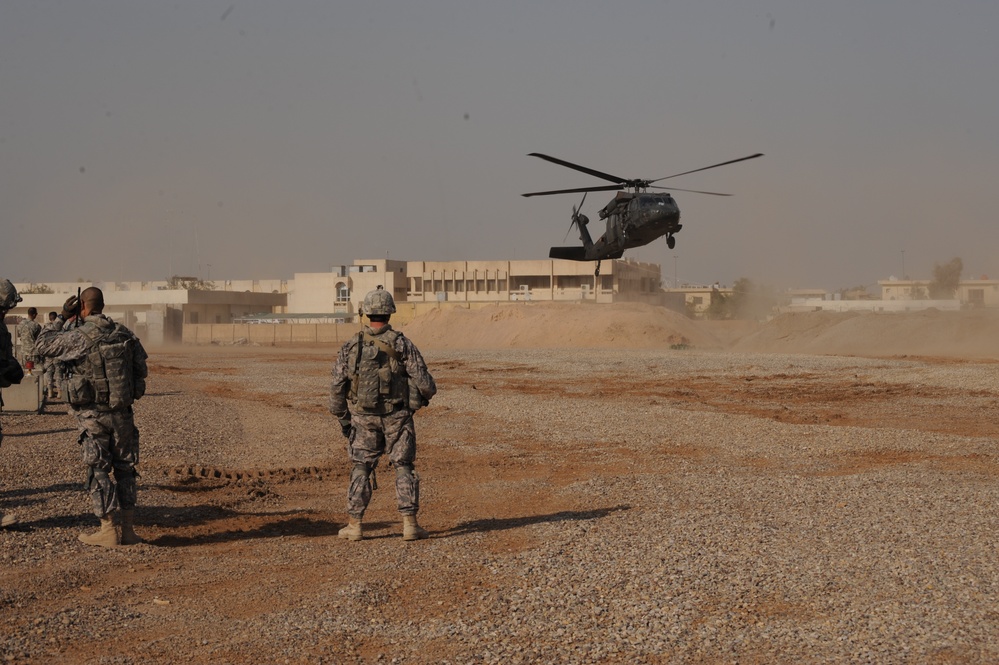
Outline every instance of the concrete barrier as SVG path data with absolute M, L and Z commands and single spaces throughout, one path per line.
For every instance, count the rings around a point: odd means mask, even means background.
M 182 338 L 183 344 L 205 345 L 210 344 L 228 345 L 243 342 L 265 346 L 277 346 L 321 344 L 340 346 L 363 327 L 357 323 L 307 323 L 282 323 L 280 324 L 184 324 Z
M 2 389 L 3 410 L 7 412 L 40 412 L 43 407 L 41 374 L 24 375 L 20 384 L 10 386 Z

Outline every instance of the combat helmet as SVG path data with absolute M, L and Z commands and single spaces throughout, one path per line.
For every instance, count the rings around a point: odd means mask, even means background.
M 377 289 L 369 292 L 365 297 L 363 303 L 363 311 L 365 315 L 372 316 L 388 316 L 396 312 L 394 300 L 389 292 L 380 287 Z
M 0 281 L 0 309 L 4 310 L 8 310 L 14 307 L 17 303 L 23 300 L 12 283 L 7 278 Z

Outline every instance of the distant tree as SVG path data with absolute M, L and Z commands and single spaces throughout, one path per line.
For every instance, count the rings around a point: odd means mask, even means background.
M 757 285 L 751 280 L 747 278 L 740 278 L 733 283 L 733 293 L 731 297 L 729 318 L 752 320 L 761 320 L 770 315 L 774 307 L 779 301 L 778 295 L 773 288 L 767 285 Z
M 20 294 L 50 294 L 54 293 L 54 290 L 46 284 L 32 284 L 29 286 L 20 290 Z
M 197 277 L 173 275 L 167 281 L 167 289 L 176 290 L 210 291 L 215 290 L 215 286 L 214 282 L 203 280 Z
M 929 284 L 929 294 L 931 299 L 949 299 L 955 297 L 960 281 L 961 274 L 963 270 L 963 262 L 959 257 L 955 257 L 948 262 L 943 264 L 934 264 L 933 274 L 933 278 Z
M 729 298 L 724 295 L 716 288 L 712 286 L 711 299 L 708 307 L 705 311 L 706 318 L 713 319 L 726 319 L 731 318 L 731 308 Z
M 842 300 L 862 300 L 870 298 L 870 294 L 868 291 L 866 286 L 861 285 L 861 286 L 848 287 L 839 289 L 838 292 Z

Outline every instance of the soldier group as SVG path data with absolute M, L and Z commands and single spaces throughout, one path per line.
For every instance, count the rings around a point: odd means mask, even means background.
M 54 396 L 56 381 L 60 381 L 58 390 L 78 421 L 84 463 L 88 471 L 86 487 L 101 528 L 78 536 L 85 544 L 113 547 L 144 542 L 134 529 L 137 497 L 136 469 L 139 459 L 139 433 L 133 418 L 133 403 L 144 395 L 148 356 L 138 338 L 129 329 L 105 316 L 103 292 L 92 286 L 67 300 L 60 313 L 53 312 L 44 328 L 34 321 L 38 311 L 29 307 L 29 319 L 19 324 L 22 364 L 13 357 L 11 338 L 6 325 L 0 326 L 0 388 L 21 382 L 25 368 L 44 360 L 47 393 Z M 403 521 L 403 540 L 426 539 L 430 534 L 418 524 L 419 478 L 415 471 L 416 439 L 413 414 L 436 394 L 436 385 L 420 352 L 410 340 L 390 326 L 389 318 L 397 310 L 391 294 L 380 287 L 366 295 L 362 308 L 370 322 L 341 348 L 333 367 L 329 410 L 339 421 L 352 465 L 347 502 L 348 523 L 337 536 L 355 542 L 363 539 L 362 520 L 375 486 L 375 470 L 383 454 L 394 469 L 397 506 Z M 0 317 L 22 300 L 8 280 L 0 280 Z M 17 522 L 12 516 L 0 514 L 3 528 Z M 60 368 L 66 368 L 66 377 L 58 379 Z

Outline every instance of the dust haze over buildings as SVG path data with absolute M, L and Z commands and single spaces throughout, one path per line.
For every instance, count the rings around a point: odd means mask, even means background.
M 934 262 L 962 256 L 967 275 L 999 274 L 999 233 L 989 196 L 999 178 L 999 91 L 993 71 L 999 45 L 990 32 L 999 22 L 999 4 L 979 2 L 794 2 L 608 3 L 310 2 L 4 3 L 0 10 L 0 213 L 3 219 L 3 276 L 17 280 L 162 279 L 171 274 L 240 278 L 292 276 L 367 257 L 431 260 L 541 258 L 563 241 L 575 196 L 522 199 L 521 192 L 604 184 L 525 155 L 537 151 L 629 178 L 655 178 L 761 151 L 765 158 L 669 181 L 679 187 L 732 193 L 731 199 L 676 192 L 685 225 L 672 252 L 661 240 L 628 256 L 663 264 L 663 272 L 690 281 L 731 283 L 741 276 L 781 285 L 847 287 L 902 273 L 929 277 Z M 590 194 L 583 210 L 592 217 L 610 196 Z

